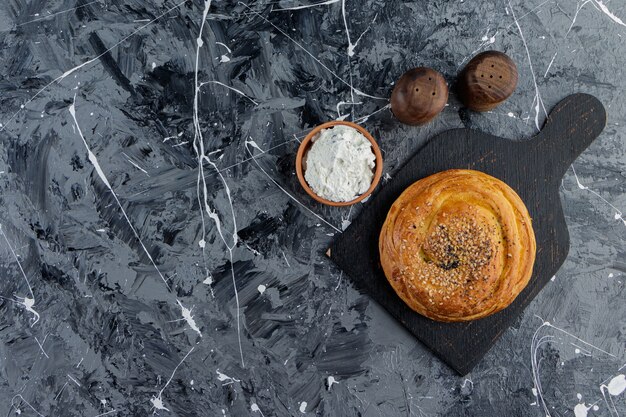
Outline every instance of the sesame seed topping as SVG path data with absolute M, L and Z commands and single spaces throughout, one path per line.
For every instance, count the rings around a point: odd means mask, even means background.
M 406 255 L 414 262 L 420 262 L 420 269 L 414 272 L 415 283 L 421 283 L 429 298 L 429 303 L 432 303 L 433 296 L 437 294 L 437 301 L 450 299 L 450 295 L 458 291 L 474 290 L 473 282 L 481 280 L 488 280 L 487 268 L 497 252 L 499 241 L 493 239 L 494 232 L 493 227 L 478 222 L 472 216 L 446 215 L 441 215 L 441 221 L 436 221 L 423 241 L 420 250 Z M 401 245 L 404 250 L 406 245 Z M 411 249 L 415 248 L 407 245 Z

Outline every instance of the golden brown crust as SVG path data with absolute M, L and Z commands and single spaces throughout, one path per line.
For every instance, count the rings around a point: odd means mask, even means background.
M 528 211 L 517 193 L 503 182 L 482 172 L 470 170 L 450 170 L 438 173 L 418 181 L 407 188 L 391 207 L 380 234 L 379 245 L 381 263 L 387 279 L 403 301 L 416 312 L 437 321 L 467 321 L 483 318 L 507 307 L 526 286 L 532 274 L 536 248 L 535 238 Z

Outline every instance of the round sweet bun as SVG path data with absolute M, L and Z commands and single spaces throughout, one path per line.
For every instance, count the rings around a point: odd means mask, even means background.
M 380 259 L 385 275 L 399 297 L 414 311 L 433 320 L 448 322 L 468 321 L 483 318 L 506 308 L 526 286 L 532 274 L 536 251 L 536 243 L 528 210 L 516 192 L 502 181 L 479 171 L 469 170 L 447 170 L 422 179 L 409 186 L 393 204 L 382 227 L 379 240 Z

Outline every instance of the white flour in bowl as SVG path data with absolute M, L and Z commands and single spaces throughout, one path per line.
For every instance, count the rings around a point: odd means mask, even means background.
M 352 127 L 341 125 L 337 125 L 331 128 L 321 130 L 312 141 L 313 143 L 307 155 L 305 172 L 304 177 L 309 186 L 318 196 L 334 202 L 344 202 L 353 200 L 368 190 L 372 182 L 376 158 L 369 141 L 362 133 Z

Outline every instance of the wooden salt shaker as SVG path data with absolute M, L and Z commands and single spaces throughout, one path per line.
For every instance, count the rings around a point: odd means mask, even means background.
M 466 65 L 459 79 L 459 94 L 461 99 L 468 108 L 477 111 L 487 111 L 496 107 L 510 97 L 516 88 L 518 76 L 516 65 L 506 54 L 496 51 L 487 51 L 477 55 Z
M 403 74 L 396 84 L 391 96 L 391 109 L 395 117 L 403 123 L 411 125 L 422 125 L 432 120 L 436 115 L 440 113 L 445 106 L 448 98 L 448 88 L 444 77 L 438 72 L 430 68 L 423 67 L 419 67 L 410 70 Z

